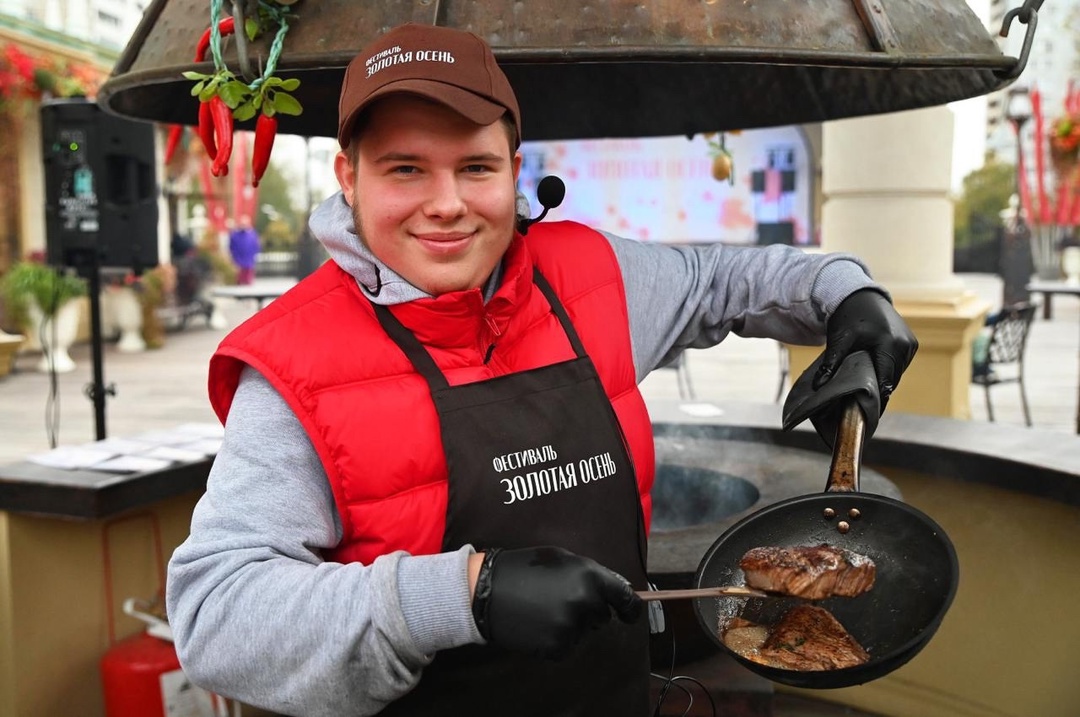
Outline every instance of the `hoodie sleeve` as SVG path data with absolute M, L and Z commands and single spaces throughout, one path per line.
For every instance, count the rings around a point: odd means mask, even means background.
M 888 294 L 870 278 L 864 265 L 854 256 L 839 253 L 811 254 L 789 246 L 737 247 L 716 244 L 685 246 L 645 243 L 605 234 L 614 249 L 623 276 L 629 314 L 632 346 L 638 381 L 669 361 L 686 348 L 706 348 L 718 344 L 731 332 L 744 337 L 770 338 L 795 344 L 814 345 L 824 344 L 826 320 L 843 299 L 858 289 L 871 288 Z
M 285 402 L 259 373 L 245 369 L 225 427 L 225 440 L 211 471 L 205 493 L 194 511 L 189 538 L 175 551 L 168 568 L 167 607 L 178 653 L 186 674 L 196 684 L 224 696 L 287 715 L 372 715 L 413 688 L 437 650 L 481 641 L 471 615 L 466 564 L 472 548 L 431 556 L 385 555 L 368 565 L 325 562 L 320 553 L 341 540 L 341 526 L 326 476 L 310 442 Z

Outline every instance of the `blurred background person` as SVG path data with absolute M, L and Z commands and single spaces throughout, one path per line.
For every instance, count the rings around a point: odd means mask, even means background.
M 261 248 L 260 240 L 258 234 L 252 225 L 250 216 L 241 216 L 237 225 L 229 232 L 229 248 L 231 257 L 238 270 L 237 285 L 248 285 L 254 282 L 256 261 Z

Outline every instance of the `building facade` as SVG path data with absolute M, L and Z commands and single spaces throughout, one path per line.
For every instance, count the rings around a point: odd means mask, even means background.
M 149 0 L 0 0 L 0 15 L 25 23 L 28 28 L 36 27 L 118 52 L 123 48 L 141 18 Z
M 44 190 L 39 103 L 49 97 L 92 96 L 110 71 L 141 17 L 148 0 L 0 0 L 0 173 L 17 181 L 0 182 L 0 274 L 13 263 L 44 248 Z
M 1064 102 L 1071 83 L 1080 88 L 1080 0 L 1056 0 L 1045 3 L 1038 13 L 1037 27 L 1025 70 L 1013 85 L 1030 89 L 1038 88 L 1047 129 L 1052 119 L 1064 113 Z M 1013 129 L 1006 117 L 1008 106 L 1006 89 L 987 96 L 987 153 L 1004 162 L 1014 163 L 1016 159 L 1016 142 Z M 1019 57 L 1027 27 L 1014 19 L 1007 38 L 998 38 L 1002 51 L 1007 55 Z M 1007 12 L 1021 5 L 1017 0 L 990 0 L 989 29 L 997 36 Z M 1029 122 L 1024 130 L 1024 145 L 1025 157 L 1033 157 L 1034 125 Z

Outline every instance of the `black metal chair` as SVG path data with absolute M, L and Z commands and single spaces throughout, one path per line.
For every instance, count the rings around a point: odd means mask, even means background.
M 1008 383 L 1018 383 L 1022 408 L 1026 425 L 1031 426 L 1032 422 L 1024 384 L 1024 359 L 1027 340 L 1036 309 L 1035 304 L 1019 303 L 1003 307 L 998 313 L 988 318 L 986 324 L 991 329 L 985 358 L 973 362 L 972 382 L 984 388 L 989 422 L 995 421 L 990 390 L 992 386 Z

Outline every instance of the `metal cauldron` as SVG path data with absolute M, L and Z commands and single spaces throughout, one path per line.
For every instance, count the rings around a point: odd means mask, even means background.
M 338 92 L 345 66 L 363 44 L 391 26 L 410 21 L 472 30 L 490 43 L 516 90 L 522 110 L 524 139 L 667 136 L 812 122 L 926 107 L 988 93 L 1008 85 L 1024 68 L 1042 0 L 1030 0 L 1006 15 L 1003 33 L 1016 20 L 1025 25 L 1024 48 L 1019 58 L 1005 56 L 964 0 L 742 0 L 654 0 L 405 1 L 300 0 L 289 7 L 292 17 L 275 74 L 302 80 L 295 96 L 306 109 L 299 117 L 280 116 L 282 132 L 313 136 L 335 136 Z M 212 72 L 211 62 L 193 63 L 194 44 L 210 22 L 207 0 L 154 0 L 97 98 L 105 110 L 132 118 L 195 125 L 198 104 L 182 71 Z M 233 72 L 256 72 L 270 58 L 270 34 L 238 50 L 237 37 L 228 39 L 222 55 Z M 240 19 L 254 9 L 252 0 L 224 4 Z

